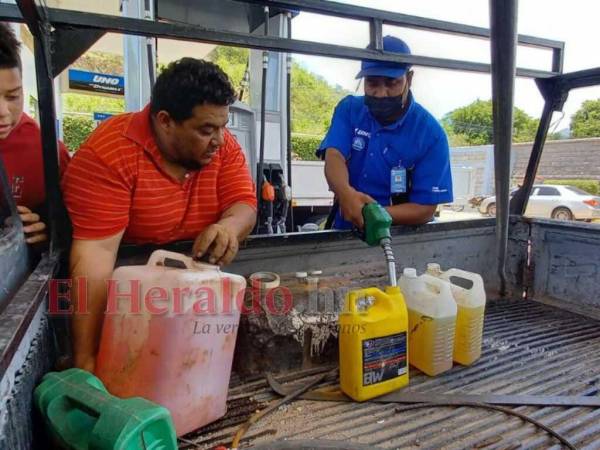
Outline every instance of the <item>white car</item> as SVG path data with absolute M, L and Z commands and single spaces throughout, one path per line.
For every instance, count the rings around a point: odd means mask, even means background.
M 577 187 L 565 185 L 534 185 L 526 208 L 525 215 L 531 217 L 551 218 L 559 220 L 581 220 L 590 221 L 593 219 L 600 219 L 600 198 L 588 193 Z M 484 199 L 480 204 L 479 209 L 480 213 L 490 216 L 495 216 L 496 212 L 496 201 L 495 196 Z M 513 189 L 510 194 L 511 199 L 517 189 Z

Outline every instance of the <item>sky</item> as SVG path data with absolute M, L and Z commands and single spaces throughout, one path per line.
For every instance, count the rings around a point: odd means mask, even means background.
M 595 0 L 523 0 L 519 1 L 518 33 L 557 40 L 565 42 L 564 72 L 600 67 L 600 27 L 597 22 L 600 15 L 600 2 Z M 438 118 L 456 108 L 466 105 L 477 99 L 491 99 L 491 75 L 418 67 L 414 67 L 413 91 L 416 99 Z M 483 0 L 343 0 L 344 3 L 489 28 L 489 1 Z M 403 38 L 410 46 L 413 54 L 419 55 L 490 63 L 489 41 L 395 27 L 384 26 L 383 33 Z M 293 21 L 292 28 L 293 38 L 342 45 L 364 47 L 368 44 L 368 27 L 366 22 L 349 20 L 301 12 Z M 338 84 L 353 93 L 359 84 L 355 77 L 359 69 L 360 62 L 302 55 L 295 55 L 296 59 L 312 71 L 322 76 L 331 84 Z M 533 80 L 518 77 L 515 84 L 515 105 L 534 117 L 540 117 L 544 102 Z M 584 100 L 600 98 L 600 86 L 572 91 L 562 113 L 555 113 L 551 131 L 557 131 L 568 127 L 571 118 Z M 551 70 L 551 51 L 519 46 L 517 52 L 517 67 Z M 357 92 L 362 95 L 362 85 Z

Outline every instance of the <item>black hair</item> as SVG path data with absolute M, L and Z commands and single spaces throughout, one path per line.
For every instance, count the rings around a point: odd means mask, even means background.
M 235 102 L 236 96 L 234 89 L 227 76 L 217 65 L 212 62 L 185 57 L 168 65 L 158 77 L 152 91 L 150 106 L 152 115 L 162 110 L 166 110 L 175 121 L 180 122 L 191 117 L 193 108 L 206 103 L 221 106 L 228 106 Z
M 7 23 L 0 22 L 0 69 L 7 69 L 18 68 L 21 72 L 22 66 L 19 50 L 20 44 L 9 24 Z

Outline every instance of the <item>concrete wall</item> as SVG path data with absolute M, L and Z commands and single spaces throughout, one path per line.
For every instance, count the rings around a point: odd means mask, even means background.
M 472 168 L 472 182 L 474 185 L 471 190 L 474 195 L 491 195 L 494 193 L 493 174 L 493 146 L 489 145 L 487 146 L 463 147 L 451 148 L 451 164 L 453 171 L 453 177 L 457 177 L 460 172 L 456 169 L 465 168 Z
M 600 180 L 600 138 L 591 138 L 587 139 L 576 139 L 546 142 L 537 175 L 536 181 L 541 182 L 546 179 L 589 179 Z M 492 195 L 494 191 L 494 169 L 493 148 L 492 144 L 487 146 L 459 147 L 451 148 L 451 163 L 455 173 L 459 173 L 456 168 L 471 168 L 473 173 L 474 191 L 475 195 Z M 512 176 L 512 185 L 515 186 L 523 181 L 532 148 L 532 143 L 513 144 L 513 151 L 511 156 Z
M 590 138 L 588 139 L 576 139 L 546 142 L 537 175 L 540 180 L 549 179 L 589 179 L 600 180 L 600 138 Z M 519 181 L 523 180 L 532 147 L 531 143 L 513 145 L 513 151 L 515 155 L 515 164 L 512 178 Z

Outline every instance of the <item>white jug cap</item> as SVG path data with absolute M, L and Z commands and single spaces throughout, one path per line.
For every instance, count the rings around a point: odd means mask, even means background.
M 313 286 L 318 284 L 319 280 L 319 278 L 317 277 L 310 276 L 306 278 L 307 285 L 308 284 Z
M 410 278 L 417 278 L 417 272 L 415 268 L 404 268 L 403 273 L 404 276 Z
M 436 271 L 441 271 L 441 267 L 440 264 L 436 263 L 428 263 L 427 266 L 427 270 Z
M 308 277 L 308 273 L 306 272 L 296 272 L 295 276 L 297 277 L 295 278 L 304 278 Z
M 276 273 L 270 272 L 257 272 L 250 275 L 250 280 L 255 282 L 259 282 L 262 288 L 267 289 L 272 289 L 278 287 L 280 284 L 280 277 Z

